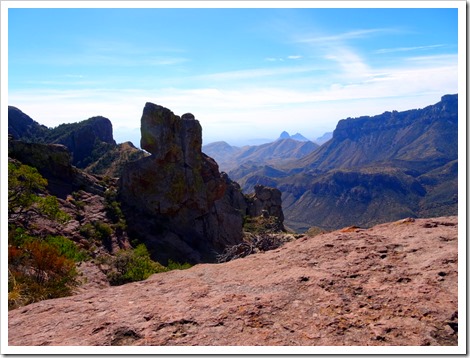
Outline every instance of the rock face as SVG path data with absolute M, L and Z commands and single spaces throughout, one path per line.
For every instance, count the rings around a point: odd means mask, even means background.
M 299 161 L 299 166 L 311 169 L 322 169 L 354 168 L 370 165 L 376 166 L 383 165 L 404 167 L 420 171 L 428 171 L 457 158 L 458 100 L 458 95 L 444 95 L 439 102 L 421 109 L 416 109 L 400 112 L 394 111 L 371 117 L 367 116 L 340 120 L 333 134 L 332 140 L 314 152 Z
M 155 274 L 145 281 L 102 289 L 91 288 L 84 293 L 70 297 L 43 301 L 10 311 L 8 315 L 8 344 L 14 346 L 64 345 L 79 346 L 138 345 L 143 346 L 239 346 L 390 346 L 388 353 L 397 353 L 392 346 L 458 345 L 458 242 L 457 217 L 442 217 L 433 219 L 412 219 L 379 225 L 370 229 L 349 228 L 313 237 L 304 237 L 271 251 L 252 255 L 223 264 L 199 264 L 188 270 Z M 421 347 L 421 353 L 435 354 L 435 348 Z M 108 353 L 119 352 L 110 347 Z M 460 342 L 459 349 L 466 345 Z
M 29 143 L 17 140 L 9 140 L 9 156 L 10 156 L 28 165 L 38 168 L 42 173 L 48 177 L 58 177 L 64 179 L 71 179 L 73 175 L 73 169 L 71 165 L 71 156 L 69 151 L 64 145 L 56 144 L 49 144 Z
M 16 107 L 8 106 L 8 134 L 14 138 L 28 143 L 57 144 L 64 145 L 70 151 L 72 165 L 93 174 L 104 175 L 111 177 L 116 177 L 120 176 L 122 165 L 127 162 L 146 156 L 144 152 L 136 148 L 130 143 L 124 143 L 118 146 L 113 137 L 113 129 L 111 121 L 107 118 L 100 116 L 90 118 L 81 122 L 62 124 L 54 128 L 48 128 L 35 121 Z
M 78 167 L 84 168 L 98 158 L 95 158 L 96 154 L 93 152 L 100 152 L 102 154 L 116 144 L 113 138 L 112 131 L 112 124 L 109 119 L 101 116 L 97 116 L 78 123 L 68 124 L 64 124 L 54 129 L 51 135 L 53 142 L 65 145 L 73 155 L 72 164 Z
M 9 157 L 16 159 L 23 163 L 31 166 L 37 168 L 41 175 L 48 179 L 48 189 L 55 195 L 59 197 L 64 198 L 73 191 L 85 188 L 91 193 L 100 194 L 104 193 L 105 188 L 97 183 L 97 179 L 80 170 L 72 166 L 71 159 L 71 155 L 66 146 L 59 144 L 51 144 L 31 143 L 10 139 L 8 145 Z
M 128 164 L 124 169 L 120 181 L 120 196 L 124 204 L 129 208 L 127 219 L 131 221 L 133 226 L 142 228 L 149 225 L 156 229 L 150 232 L 146 229 L 142 239 L 154 249 L 154 257 L 160 260 L 168 258 L 198 262 L 208 260 L 226 246 L 239 243 L 242 239 L 242 229 L 243 217 L 246 207 L 243 196 L 238 186 L 225 175 L 220 173 L 216 162 L 201 152 L 202 136 L 202 128 L 192 114 L 185 114 L 180 118 L 168 109 L 148 102 L 144 108 L 141 123 L 141 147 L 150 153 L 150 156 Z
M 255 192 L 247 197 L 249 204 L 247 210 L 247 214 L 253 217 L 262 215 L 273 216 L 277 217 L 281 223 L 284 221 L 284 217 L 282 209 L 282 204 L 281 193 L 277 188 L 266 187 L 262 185 L 254 185 Z

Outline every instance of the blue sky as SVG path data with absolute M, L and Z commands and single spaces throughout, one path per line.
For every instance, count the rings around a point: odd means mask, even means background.
M 8 11 L 8 104 L 16 106 L 40 123 L 53 127 L 65 122 L 75 122 L 97 115 L 108 117 L 113 123 L 115 135 L 118 141 L 131 140 L 138 144 L 140 118 L 145 102 L 153 102 L 169 108 L 176 114 L 193 113 L 203 126 L 204 143 L 221 140 L 240 145 L 254 138 L 277 138 L 282 131 L 299 132 L 312 139 L 334 129 L 338 120 L 349 117 L 380 114 L 388 110 L 403 110 L 422 107 L 435 103 L 445 94 L 458 92 L 458 32 L 456 8 L 368 8 L 226 8 L 222 9 L 192 8 L 167 9 L 157 8 L 92 9 L 80 8 L 12 8 L 12 2 Z

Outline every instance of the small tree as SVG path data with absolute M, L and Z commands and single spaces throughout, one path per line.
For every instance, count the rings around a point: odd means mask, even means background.
M 69 221 L 69 216 L 60 209 L 58 201 L 56 197 L 51 195 L 46 195 L 40 196 L 40 194 L 46 192 L 47 180 L 43 178 L 36 168 L 27 165 L 8 162 L 8 212 L 9 222 L 18 221 L 24 221 L 28 218 L 30 213 L 34 212 L 42 216 L 61 222 Z

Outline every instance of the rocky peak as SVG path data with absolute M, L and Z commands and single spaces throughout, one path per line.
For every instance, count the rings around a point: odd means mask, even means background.
M 151 103 L 146 102 L 141 119 L 141 147 L 152 155 L 128 164 L 124 169 L 120 181 L 120 195 L 124 204 L 129 208 L 129 220 L 134 223 L 134 227 L 145 227 L 141 224 L 144 217 L 159 229 L 159 233 L 151 232 L 138 234 L 157 251 L 173 251 L 165 258 L 188 260 L 198 262 L 220 250 L 229 244 L 235 244 L 241 241 L 243 235 L 242 228 L 244 209 L 238 204 L 243 201 L 241 192 L 230 188 L 235 184 L 219 172 L 217 162 L 202 153 L 202 127 L 192 114 L 187 113 L 180 117 L 167 108 Z M 134 215 L 137 209 L 139 215 Z M 156 257 L 161 260 L 166 257 Z
M 39 137 L 43 136 L 48 130 L 48 128 L 44 126 L 39 124 L 26 114 L 19 109 L 13 106 L 8 106 L 8 133 L 15 139 L 22 139 L 30 141 L 34 141 Z

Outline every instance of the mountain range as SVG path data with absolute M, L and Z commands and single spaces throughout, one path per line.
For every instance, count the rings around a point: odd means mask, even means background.
M 216 160 L 221 170 L 226 172 L 237 168 L 241 165 L 246 163 L 255 164 L 261 164 L 278 163 L 295 159 L 299 159 L 312 152 L 320 146 L 308 140 L 302 141 L 291 138 L 282 138 L 282 134 L 279 139 L 273 142 L 252 146 L 234 147 L 223 141 L 211 143 L 202 147 L 203 151 Z
M 62 124 L 54 128 L 49 128 L 40 124 L 14 106 L 8 106 L 8 132 L 11 137 L 17 140 L 34 143 L 60 144 L 65 146 L 70 151 L 72 159 L 72 165 L 85 170 L 93 174 L 104 175 L 111 177 L 119 177 L 123 166 L 126 162 L 145 157 L 145 153 L 137 148 L 130 142 L 117 144 L 113 137 L 113 129 L 111 121 L 107 118 L 100 116 L 93 117 L 76 123 Z
M 421 109 L 415 109 L 401 112 L 393 111 L 370 117 L 349 118 L 339 121 L 331 139 L 302 158 L 277 163 L 244 163 L 228 172 L 230 177 L 240 183 L 244 190 L 248 191 L 258 183 L 277 187 L 283 194 L 283 205 L 287 226 L 301 232 L 314 225 L 326 229 L 335 229 L 351 225 L 367 226 L 404 217 L 424 217 L 457 213 L 458 193 L 457 175 L 458 171 L 458 95 L 444 95 L 439 102 Z
M 16 108 L 9 106 L 8 169 L 8 316 L 10 344 L 29 345 L 205 345 L 234 344 L 313 345 L 456 345 L 458 341 L 457 273 L 458 201 L 458 95 L 446 95 L 436 104 L 420 109 L 340 120 L 330 140 L 321 145 L 288 137 L 257 146 L 233 147 L 221 141 L 205 148 L 233 167 L 225 174 L 213 158 L 202 151 L 202 126 L 190 112 L 179 116 L 162 106 L 147 102 L 141 116 L 141 151 L 130 142 L 116 144 L 110 119 L 101 116 L 52 128 L 44 127 Z M 157 305 L 153 304 L 161 294 L 167 295 Z M 44 330 L 51 321 L 55 329 Z
M 202 151 L 216 160 L 219 168 L 240 184 L 245 193 L 253 192 L 256 185 L 276 187 L 281 191 L 286 225 L 296 231 L 304 231 L 313 226 L 329 230 L 351 225 L 368 226 L 405 217 L 421 217 L 457 214 L 458 192 L 458 145 L 457 141 L 458 121 L 458 95 L 444 95 L 439 103 L 422 108 L 399 112 L 393 111 L 374 116 L 365 116 L 340 120 L 330 139 L 320 146 L 310 141 L 300 141 L 292 137 L 304 137 L 283 132 L 278 140 L 260 145 L 236 147 L 224 142 L 217 142 L 202 146 Z M 9 134 L 15 138 L 33 142 L 64 144 L 72 153 L 72 164 L 91 173 L 119 177 L 124 163 L 144 157 L 148 154 L 134 147 L 132 143 L 116 144 L 113 138 L 111 122 L 105 117 L 94 117 L 78 123 L 61 125 L 55 128 L 48 128 L 36 122 L 18 109 L 9 106 Z

